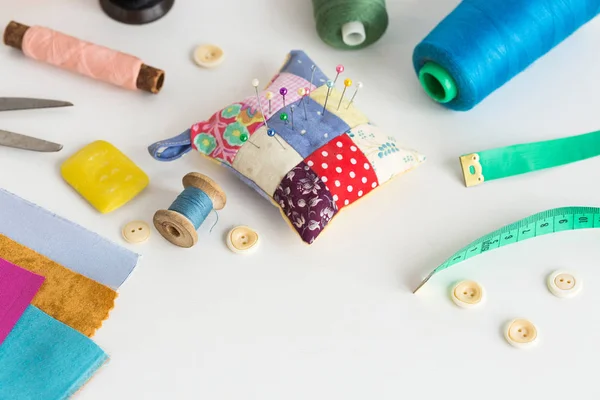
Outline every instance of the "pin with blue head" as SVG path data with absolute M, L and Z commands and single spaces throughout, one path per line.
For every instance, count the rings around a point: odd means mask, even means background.
M 281 142 L 279 140 L 276 135 L 276 133 L 273 129 L 269 128 L 267 130 L 267 135 L 270 137 L 274 137 L 278 142 L 282 148 L 284 151 L 285 149 L 285 148 Z
M 328 90 L 326 96 L 322 113 L 322 116 L 326 115 L 325 114 L 327 104 L 330 93 L 335 84 L 334 83 L 332 80 L 327 80 L 326 84 L 328 88 Z

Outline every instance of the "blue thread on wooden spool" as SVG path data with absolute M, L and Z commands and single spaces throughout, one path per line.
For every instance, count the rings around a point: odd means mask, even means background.
M 223 209 L 227 200 L 225 194 L 219 186 L 207 176 L 197 173 L 189 173 L 183 179 L 184 190 L 177 197 L 171 205 L 168 210 L 160 210 L 155 213 L 154 224 L 161 235 L 174 244 L 181 247 L 192 247 L 197 243 L 198 239 L 197 231 L 207 218 L 211 211 Z

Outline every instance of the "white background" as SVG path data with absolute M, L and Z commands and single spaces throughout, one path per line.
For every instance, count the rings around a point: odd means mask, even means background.
M 0 47 L 0 95 L 70 100 L 75 108 L 1 113 L 0 128 L 62 142 L 65 150 L 54 155 L 0 148 L 0 186 L 143 254 L 142 262 L 120 291 L 116 306 L 94 339 L 112 358 L 78 394 L 79 399 L 400 399 L 443 398 L 526 399 L 598 399 L 597 369 L 600 328 L 599 232 L 591 230 L 550 235 L 497 250 L 454 267 L 435 277 L 417 296 L 410 293 L 420 279 L 458 249 L 487 232 L 553 206 L 600 205 L 599 158 L 564 167 L 464 188 L 457 158 L 463 154 L 511 144 L 562 137 L 599 129 L 600 21 L 593 22 L 468 113 L 451 112 L 425 97 L 411 67 L 412 48 L 457 4 L 456 0 L 389 1 L 390 29 L 376 45 L 357 52 L 342 52 L 329 48 L 317 37 L 310 1 L 254 0 L 179 0 L 163 20 L 144 26 L 126 26 L 105 17 L 95 0 L 0 0 L 0 25 L 12 20 L 31 25 L 42 25 L 136 55 L 167 73 L 165 89 L 157 96 L 123 90 L 37 63 L 4 46 Z M 270 204 L 223 168 L 192 154 L 173 163 L 153 161 L 145 149 L 150 143 L 175 135 L 224 106 L 252 93 L 251 78 L 266 82 L 280 66 L 288 50 L 303 49 L 331 76 L 338 62 L 347 66 L 344 76 L 366 83 L 356 102 L 381 128 L 428 156 L 428 161 L 338 216 L 314 245 L 306 247 Z M 110 141 L 129 156 L 151 177 L 151 185 L 136 199 L 110 215 L 100 215 L 60 179 L 59 164 L 84 145 L 99 138 Z M 189 171 L 198 171 L 213 177 L 227 192 L 228 202 L 212 235 L 205 223 L 197 246 L 185 251 L 166 242 L 156 231 L 145 245 L 127 245 L 120 237 L 121 226 L 137 218 L 151 223 L 155 210 L 168 207 L 182 189 L 180 179 Z M 504 341 L 501 328 L 507 320 L 518 317 L 530 318 L 540 328 L 540 346 L 530 351 L 515 350 Z M 451 282 L 469 277 L 487 288 L 488 304 L 470 312 L 455 307 L 447 297 Z M 586 281 L 584 291 L 577 299 L 561 300 L 550 295 L 545 286 L 545 276 L 556 268 L 573 269 Z M 223 237 L 231 227 L 245 223 L 260 231 L 263 240 L 259 253 L 248 257 L 234 255 L 225 246 Z M 215 43 L 225 50 L 227 59 L 218 70 L 200 69 L 189 59 L 193 48 L 202 43 Z

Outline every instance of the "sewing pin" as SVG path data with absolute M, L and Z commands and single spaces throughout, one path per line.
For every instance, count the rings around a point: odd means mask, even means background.
M 285 98 L 286 95 L 288 91 L 287 88 L 283 87 L 281 87 L 279 92 L 280 94 L 283 98 L 283 105 L 284 109 L 286 107 Z
M 308 120 L 307 115 L 307 104 L 308 100 L 307 98 L 310 94 L 310 89 L 308 88 L 304 88 L 304 108 L 305 118 L 306 122 Z
M 297 94 L 301 97 L 301 102 L 305 94 L 305 90 L 304 88 L 300 88 L 297 90 Z
M 344 72 L 345 69 L 343 65 L 341 64 L 340 64 L 336 66 L 336 73 L 337 73 L 335 78 L 333 82 L 334 85 L 334 87 L 340 74 Z
M 286 126 L 288 123 L 288 115 L 285 113 L 281 113 L 280 116 L 280 120 L 285 122 Z
M 352 85 L 352 80 L 348 78 L 344 80 L 344 88 L 340 98 L 340 100 L 338 104 L 337 110 L 339 110 L 345 94 L 345 90 L 346 91 L 348 87 Z
M 312 70 L 311 75 L 310 85 L 309 89 L 312 89 L 313 85 L 313 81 L 314 75 L 316 68 L 316 67 L 317 66 L 313 65 L 312 64 L 311 69 Z
M 242 133 L 241 135 L 240 133 L 240 140 L 245 143 L 246 142 L 250 143 L 258 149 L 260 149 L 260 147 L 255 144 L 251 141 L 248 140 L 249 138 L 247 134 L 246 133 Z
M 285 147 L 283 145 L 275 135 L 275 131 L 274 130 L 269 128 L 268 130 L 267 128 L 267 135 L 270 137 L 274 137 L 278 142 L 282 148 L 283 149 L 285 150 Z
M 259 80 L 255 78 L 255 79 L 252 80 L 252 85 L 255 89 L 257 102 L 258 102 L 258 106 L 260 109 L 263 119 L 266 128 L 269 129 L 265 115 L 262 106 L 260 99 L 259 93 L 258 92 Z
M 324 116 L 329 96 L 331 91 L 334 86 L 334 82 L 330 80 L 328 80 L 326 84 L 328 88 L 328 89 L 322 113 L 322 116 Z
M 351 104 L 352 104 L 357 93 L 359 89 L 361 89 L 363 87 L 363 83 L 361 82 L 357 82 L 356 85 L 356 89 L 352 97 L 350 102 L 348 104 L 346 108 L 347 110 Z
M 271 104 L 272 104 L 271 100 L 273 99 L 274 95 L 272 92 L 268 91 L 267 91 L 265 95 L 265 97 L 268 101 L 268 111 L 270 115 L 271 113 Z
M 294 129 L 294 110 L 295 106 L 293 105 L 290 106 L 291 118 L 291 125 L 293 131 Z

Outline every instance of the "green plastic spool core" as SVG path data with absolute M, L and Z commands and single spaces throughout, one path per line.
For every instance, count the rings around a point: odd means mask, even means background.
M 426 92 L 431 98 L 440 103 L 447 103 L 456 98 L 458 90 L 455 82 L 451 75 L 443 68 L 437 64 L 432 62 L 426 62 L 419 72 L 419 78 L 422 86 Z

